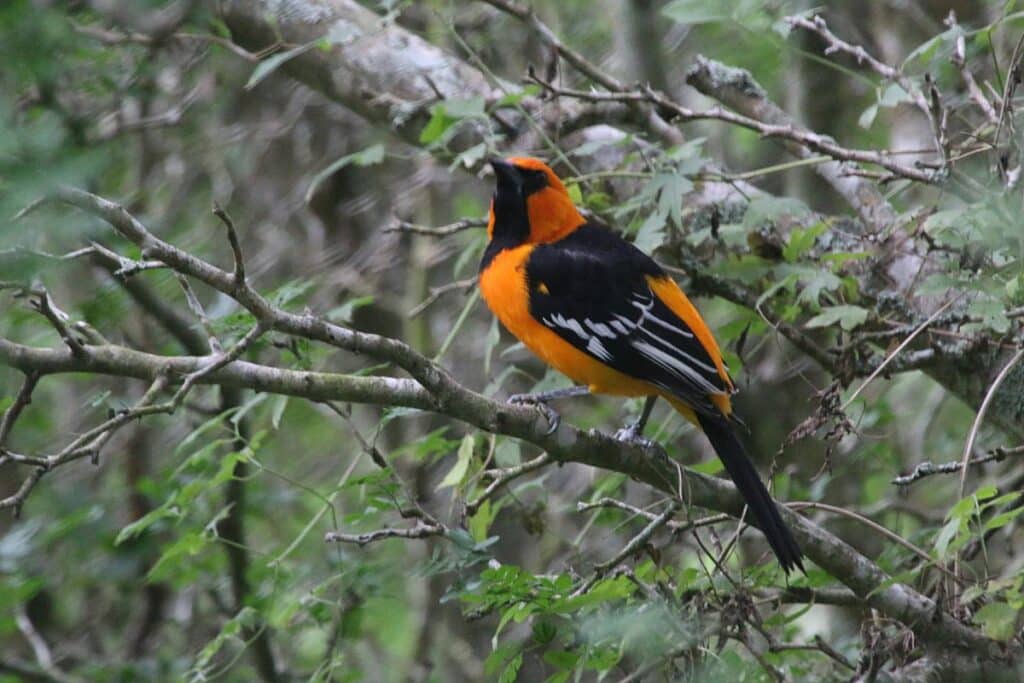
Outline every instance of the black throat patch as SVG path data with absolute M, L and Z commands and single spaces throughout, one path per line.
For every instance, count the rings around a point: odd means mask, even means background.
M 491 239 L 484 253 L 480 266 L 480 271 L 484 270 L 501 251 L 519 246 L 526 242 L 530 233 L 530 229 L 527 206 L 527 197 L 547 186 L 547 178 L 545 172 L 528 169 L 516 169 L 519 176 L 514 183 L 511 179 L 499 178 L 493 198 L 494 224 Z

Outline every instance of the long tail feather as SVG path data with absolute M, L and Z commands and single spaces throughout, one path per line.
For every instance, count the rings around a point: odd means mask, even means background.
M 700 425 L 747 504 L 756 525 L 763 533 L 784 571 L 788 573 L 796 567 L 805 572 L 802 560 L 803 555 L 790 530 L 782 519 L 777 507 L 731 426 L 725 419 L 698 415 Z

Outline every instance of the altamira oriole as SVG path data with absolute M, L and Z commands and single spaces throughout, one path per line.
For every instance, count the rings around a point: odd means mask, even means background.
M 607 228 L 587 220 L 580 214 L 558 176 L 538 158 L 491 159 L 497 186 L 490 206 L 488 229 L 489 242 L 480 265 L 481 296 L 504 326 L 536 355 L 580 386 L 567 390 L 512 398 L 537 404 L 557 427 L 557 414 L 545 405 L 551 399 L 587 393 L 648 397 L 641 420 L 619 436 L 637 441 L 655 398 L 660 396 L 706 434 L 786 573 L 797 567 L 803 570 L 802 553 L 734 431 L 730 396 L 735 390 L 711 331 L 683 291 L 651 258 Z

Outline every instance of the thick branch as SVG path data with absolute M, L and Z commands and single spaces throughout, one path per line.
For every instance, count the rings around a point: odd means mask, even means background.
M 307 398 L 316 401 L 336 400 L 381 405 L 399 404 L 414 408 L 429 409 L 437 406 L 428 393 L 413 380 L 385 377 L 360 377 L 341 374 L 287 370 L 237 360 L 198 378 L 197 383 L 203 385 L 218 385 Z M 76 357 L 68 349 L 45 349 L 26 346 L 0 339 L 0 362 L 23 371 L 45 374 L 70 373 L 87 373 L 135 378 L 152 381 L 162 373 L 183 377 L 201 370 L 209 363 L 209 356 L 161 356 L 114 345 L 100 346 L 84 345 L 82 357 Z
M 486 430 L 523 439 L 545 450 L 558 462 L 575 462 L 626 474 L 693 505 L 739 517 L 745 504 L 731 483 L 684 468 L 648 450 L 625 444 L 597 431 L 583 431 L 564 425 L 551 435 L 545 422 L 533 409 L 496 402 L 459 386 L 450 395 L 440 412 Z M 951 646 L 982 648 L 987 652 L 990 644 L 986 638 L 937 609 L 933 601 L 901 583 L 892 584 L 888 576 L 876 565 L 822 527 L 784 508 L 782 513 L 808 557 L 846 585 L 868 605 L 918 630 L 926 639 Z M 335 399 L 439 410 L 426 391 L 411 380 L 376 377 L 362 377 L 283 370 L 236 361 L 203 377 L 200 381 L 284 393 L 320 401 Z M 84 346 L 80 358 L 67 349 L 34 349 L 0 339 L 0 360 L 26 372 L 36 370 L 45 374 L 64 372 L 90 372 L 150 379 L 167 368 L 177 373 L 193 371 L 208 359 L 191 357 L 168 358 L 117 347 Z
M 815 150 L 807 144 L 808 137 L 816 134 L 801 126 L 771 100 L 760 85 L 755 82 L 749 72 L 732 68 L 698 56 L 694 64 L 687 72 L 687 82 L 704 94 L 717 100 L 750 119 L 792 130 L 796 135 L 781 138 L 784 147 L 799 158 L 812 158 Z M 841 160 L 815 165 L 813 170 L 827 182 L 855 209 L 866 224 L 878 230 L 891 225 L 897 214 L 873 182 L 849 174 L 854 166 Z

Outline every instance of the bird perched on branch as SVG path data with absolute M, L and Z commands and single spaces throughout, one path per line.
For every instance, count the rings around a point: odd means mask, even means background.
M 547 404 L 551 400 L 590 393 L 648 397 L 639 420 L 616 434 L 620 439 L 643 442 L 642 431 L 658 396 L 704 432 L 743 497 L 754 519 L 786 572 L 803 567 L 802 553 L 736 435 L 730 396 L 735 390 L 713 335 L 693 304 L 671 278 L 648 256 L 610 230 L 586 219 L 577 209 L 559 177 L 538 158 L 491 159 L 497 185 L 489 211 L 488 244 L 479 270 L 482 296 L 503 325 L 541 359 L 571 379 L 578 386 L 550 392 L 515 396 L 510 401 L 535 404 L 548 418 L 554 431 L 559 416 Z

